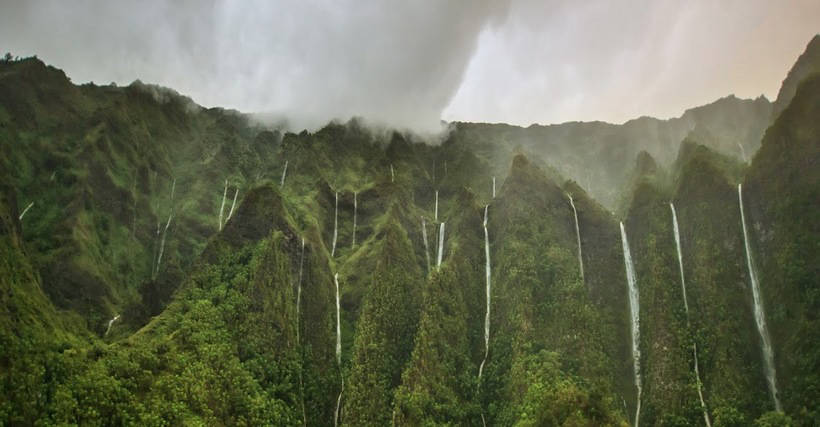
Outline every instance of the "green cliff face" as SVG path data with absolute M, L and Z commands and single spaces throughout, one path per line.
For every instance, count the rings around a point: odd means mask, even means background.
M 0 63 L 0 355 L 0 425 L 332 425 L 337 412 L 340 425 L 630 425 L 639 402 L 633 379 L 628 291 L 619 224 L 625 223 L 640 297 L 641 425 L 705 425 L 700 393 L 712 425 L 817 425 L 820 383 L 818 305 L 819 225 L 820 79 L 816 73 L 805 78 L 771 126 L 769 101 L 727 98 L 668 121 L 643 118 L 621 125 L 578 123 L 523 129 L 505 125 L 455 123 L 436 143 L 410 133 L 367 129 L 359 120 L 329 124 L 316 132 L 283 133 L 236 112 L 202 108 L 170 90 L 137 82 L 127 87 L 74 86 L 62 72 L 33 59 Z M 737 195 L 738 184 L 743 183 L 746 220 L 773 349 L 782 413 L 773 412 L 755 318 Z M 486 279 L 483 216 L 486 205 L 490 264 L 489 342 L 485 360 Z M 677 210 L 688 315 L 685 307 L 670 202 Z M 340 364 L 337 360 L 336 273 L 339 283 Z M 437 266 L 440 224 L 445 223 L 441 266 Z M 752 159 L 749 165 L 734 148 L 739 140 Z

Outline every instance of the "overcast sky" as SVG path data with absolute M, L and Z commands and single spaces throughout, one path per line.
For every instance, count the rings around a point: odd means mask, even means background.
M 86 82 L 127 84 L 136 79 L 173 88 L 205 106 L 222 106 L 248 112 L 265 112 L 286 116 L 295 127 L 315 128 L 335 118 L 343 120 L 355 115 L 394 126 L 431 130 L 443 120 L 503 122 L 524 125 L 575 120 L 620 122 L 643 115 L 667 118 L 732 93 L 742 98 L 764 95 L 773 100 L 786 73 L 814 34 L 820 31 L 820 0 L 727 0 L 653 1 L 572 0 L 448 1 L 261 0 L 226 1 L 206 0 L 170 1 L 0 0 L 0 49 L 21 56 L 34 55 L 65 71 L 76 84 Z

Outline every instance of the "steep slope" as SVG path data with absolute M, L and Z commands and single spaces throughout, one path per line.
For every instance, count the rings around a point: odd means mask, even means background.
M 798 58 L 783 81 L 777 97 L 772 106 L 772 120 L 776 120 L 782 112 L 791 102 L 796 93 L 799 84 L 806 78 L 814 73 L 820 72 L 820 34 L 813 37 L 802 54 Z
M 817 118 L 820 113 L 820 76 L 814 73 L 799 85 L 793 99 L 769 129 L 743 183 L 744 194 L 750 230 L 753 262 L 759 273 L 761 291 L 773 342 L 774 356 L 782 403 L 787 412 L 795 415 L 799 425 L 812 425 L 820 422 L 819 391 L 820 354 L 817 345 L 820 328 L 817 315 L 820 304 L 817 294 L 817 279 L 820 275 L 820 251 L 817 244 L 820 233 L 818 214 L 820 210 L 820 177 L 818 166 L 820 159 L 820 129 Z
M 752 300 L 745 263 L 740 216 L 737 206 L 736 184 L 744 169 L 735 161 L 715 153 L 706 147 L 691 141 L 683 141 L 675 167 L 676 184 L 672 201 L 676 208 L 681 237 L 681 256 L 686 284 L 686 295 L 689 307 L 689 330 L 680 331 L 686 342 L 697 344 L 698 364 L 707 411 L 716 423 L 725 418 L 726 414 L 741 413 L 748 422 L 758 417 L 768 402 L 757 333 L 754 327 Z M 675 297 L 669 302 L 677 312 L 684 304 L 679 277 L 671 282 Z M 685 365 L 690 374 L 687 383 L 690 388 L 695 388 L 694 357 L 691 351 Z M 689 400 L 687 403 L 693 413 L 698 402 Z M 671 222 L 671 213 L 665 212 L 667 219 Z M 696 417 L 693 422 L 701 423 Z
M 610 332 L 591 301 L 578 271 L 572 214 L 563 191 L 523 156 L 517 156 L 492 215 L 490 231 L 494 237 L 495 248 L 492 325 L 495 334 L 490 344 L 490 358 L 482 391 L 482 402 L 487 409 L 487 423 L 506 425 L 512 424 L 615 423 L 620 419 L 612 387 L 613 361 L 606 358 L 606 334 Z
M 55 304 L 81 314 L 89 323 L 89 328 L 102 335 L 109 319 L 129 306 L 140 305 L 141 294 L 149 293 L 151 302 L 122 320 L 137 327 L 163 308 L 173 290 L 168 288 L 202 249 L 207 238 L 221 227 L 218 221 L 224 184 L 229 186 L 227 198 L 239 191 L 240 196 L 273 162 L 272 155 L 279 138 L 275 133 L 253 128 L 242 114 L 217 109 L 205 110 L 172 91 L 136 82 L 128 87 L 73 86 L 61 71 L 33 59 L 0 63 L 0 138 L 7 181 L 23 206 L 34 202 L 23 223 L 23 234 L 43 281 L 43 288 Z M 165 273 L 175 277 L 170 280 L 162 277 Z

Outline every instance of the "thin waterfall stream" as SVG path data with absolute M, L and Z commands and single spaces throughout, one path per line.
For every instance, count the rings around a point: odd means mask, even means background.
M 338 192 L 335 192 L 335 199 L 334 222 L 334 227 L 332 239 L 332 246 L 331 257 L 335 256 L 335 250 L 337 241 L 338 233 Z
M 486 310 L 484 326 L 485 350 L 484 357 L 480 365 L 478 375 L 478 386 L 480 389 L 481 380 L 484 366 L 488 356 L 489 347 L 490 325 L 491 291 L 491 270 L 490 253 L 488 233 L 487 223 L 488 219 L 488 205 L 485 205 L 484 213 L 483 226 L 485 241 L 485 264 L 486 286 Z
M 687 328 L 691 330 L 688 301 L 682 257 L 680 234 L 676 211 L 674 204 L 670 202 L 670 207 L 672 214 L 674 234 L 677 252 L 680 273 L 682 294 L 684 303 L 687 324 Z M 702 382 L 700 376 L 698 359 L 697 344 L 693 342 L 692 347 L 694 363 L 694 370 L 696 377 L 696 386 L 705 422 L 707 427 L 711 427 L 711 422 L 703 395 L 702 388 Z
M 747 264 L 753 297 L 755 319 L 758 332 L 761 338 L 761 344 L 763 355 L 765 373 L 769 390 L 777 412 L 782 410 L 778 395 L 776 379 L 776 372 L 773 357 L 773 351 L 771 341 L 766 322 L 766 318 L 761 295 L 759 282 L 751 258 L 751 251 L 743 207 L 742 188 L 741 184 L 738 184 L 738 198 L 740 210 Z
M 340 295 L 338 277 L 338 273 L 334 273 L 334 280 L 336 292 L 336 356 L 341 382 L 341 386 L 337 401 L 336 409 L 334 419 L 334 426 L 338 426 L 340 410 L 341 399 L 344 388 L 344 380 L 342 372 L 341 357 L 341 341 L 340 318 Z
M 636 410 L 634 420 L 634 426 L 638 427 L 640 414 L 642 386 L 640 360 L 641 355 L 639 343 L 640 341 L 640 324 L 639 295 L 637 287 L 635 274 L 630 252 L 626 231 L 622 221 L 620 227 L 625 267 L 629 291 L 629 303 L 631 318 L 631 330 L 632 344 L 631 348 L 633 360 L 634 383 L 637 391 L 636 406 Z
M 574 215 L 576 235 L 577 241 L 578 253 L 578 257 L 580 272 L 581 279 L 585 284 L 584 271 L 584 267 L 583 263 L 581 242 L 579 224 L 578 217 L 574 201 L 571 194 L 567 193 Z
M 427 233 L 426 228 L 426 221 L 423 215 L 421 218 L 422 224 L 422 234 L 425 252 L 425 256 L 427 268 L 427 272 L 429 275 L 431 267 L 429 250 Z

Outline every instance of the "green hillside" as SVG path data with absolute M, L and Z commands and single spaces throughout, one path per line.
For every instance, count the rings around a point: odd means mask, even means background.
M 0 425 L 369 425 L 566 426 L 633 425 L 638 406 L 642 425 L 807 426 L 820 424 L 820 350 L 819 344 L 820 188 L 820 74 L 808 73 L 774 121 L 769 101 L 727 97 L 669 120 L 641 118 L 623 124 L 579 123 L 521 128 L 500 124 L 452 123 L 439 142 L 408 132 L 369 129 L 361 119 L 330 123 L 317 131 L 288 132 L 236 111 L 203 108 L 171 90 L 138 82 L 125 87 L 72 84 L 62 71 L 31 58 L 0 63 Z M 771 337 L 781 413 L 767 383 L 738 201 L 738 183 L 742 185 L 752 264 L 759 280 L 768 333 Z M 641 395 L 634 384 L 630 306 L 620 223 L 628 236 L 640 305 Z M 680 230 L 680 265 L 673 226 L 672 203 Z

